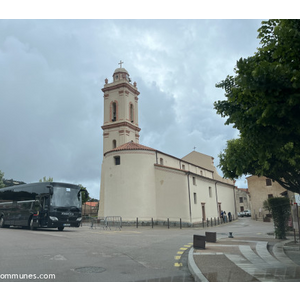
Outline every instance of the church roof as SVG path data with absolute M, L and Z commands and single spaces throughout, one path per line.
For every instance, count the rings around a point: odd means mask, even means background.
M 117 73 L 127 73 L 129 75 L 128 71 L 124 68 L 117 68 L 116 70 L 115 68 L 114 74 Z
M 155 149 L 136 143 L 135 143 L 131 141 L 131 142 L 126 143 L 109 151 L 108 150 L 105 154 L 116 151 L 133 150 L 141 150 L 152 151 L 156 151 Z

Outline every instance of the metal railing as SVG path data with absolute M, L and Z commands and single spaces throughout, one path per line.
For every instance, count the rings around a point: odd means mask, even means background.
M 104 224 L 103 228 L 107 230 L 109 228 L 111 231 L 111 227 L 115 227 L 117 229 L 121 230 L 122 226 L 122 217 L 118 216 L 106 216 L 104 220 Z
M 181 229 L 185 227 L 200 227 L 204 228 L 217 226 L 226 223 L 228 223 L 237 219 L 233 214 L 230 221 L 228 217 L 226 218 L 207 218 L 200 221 L 196 223 L 183 222 L 181 218 L 177 219 L 172 218 L 172 219 L 168 218 L 164 220 L 163 219 L 159 220 L 155 220 L 152 218 L 148 220 L 136 218 L 136 220 L 128 221 L 122 221 L 122 216 L 108 216 L 103 219 L 100 219 L 96 217 L 85 216 L 82 221 L 81 226 L 90 226 L 91 229 L 102 228 L 105 230 L 113 228 L 120 230 L 124 226 L 134 226 L 137 228 L 140 226 L 148 226 L 153 228 L 156 226 L 166 226 L 168 229 L 172 227 L 179 228 Z

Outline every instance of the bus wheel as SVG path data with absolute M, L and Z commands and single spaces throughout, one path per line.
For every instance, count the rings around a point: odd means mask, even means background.
M 36 227 L 33 226 L 34 223 L 32 218 L 30 219 L 29 228 L 31 230 L 36 230 Z
M 62 226 L 63 227 L 58 227 L 59 232 L 60 231 L 63 231 L 64 227 Z

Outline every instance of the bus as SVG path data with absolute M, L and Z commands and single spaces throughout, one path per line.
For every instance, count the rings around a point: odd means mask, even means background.
M 41 182 L 37 183 L 25 184 L 12 186 L 0 189 L 0 227 L 3 228 L 13 226 L 20 226 L 34 230 L 38 228 L 57 228 L 60 232 L 66 227 L 79 227 L 82 219 L 81 210 L 82 203 L 81 196 L 81 190 L 80 186 L 66 183 L 52 182 Z

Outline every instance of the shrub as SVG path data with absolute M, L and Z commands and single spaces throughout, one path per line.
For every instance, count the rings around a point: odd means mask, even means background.
M 273 198 L 269 198 L 268 201 L 269 205 L 272 215 L 274 221 L 275 233 L 276 238 L 281 239 L 286 239 L 286 233 L 288 225 L 288 221 L 290 216 L 291 211 L 290 200 L 286 197 L 275 197 Z

